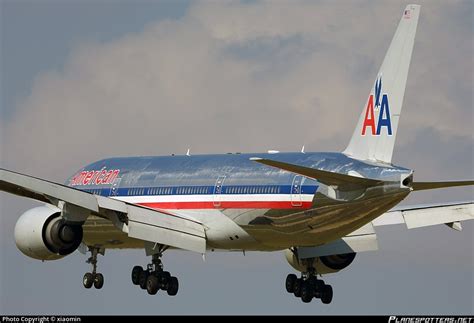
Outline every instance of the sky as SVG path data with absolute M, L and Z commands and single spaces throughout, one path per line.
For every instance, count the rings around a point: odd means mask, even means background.
M 115 156 L 184 154 L 189 147 L 192 154 L 265 151 L 271 149 L 298 152 L 304 144 L 306 151 L 342 151 L 346 146 L 407 1 L 202 1 L 50 1 L 0 0 L 0 167 L 63 183 L 78 168 L 95 160 Z M 85 256 L 77 252 L 61 260 L 45 263 L 24 257 L 14 245 L 13 228 L 20 214 L 39 203 L 1 193 L 0 202 L 0 313 L 7 314 L 310 314 L 474 314 L 474 225 L 466 222 L 461 233 L 442 226 L 408 230 L 403 225 L 377 229 L 380 251 L 358 254 L 353 264 L 339 273 L 324 278 L 334 289 L 334 300 L 328 307 L 315 300 L 307 305 L 284 291 L 285 276 L 293 271 L 281 253 L 209 253 L 204 263 L 200 255 L 177 251 L 165 253 L 164 262 L 167 269 L 180 278 L 180 291 L 174 299 L 160 293 L 153 297 L 130 283 L 131 267 L 149 262 L 142 250 L 108 251 L 99 260 L 99 270 L 106 277 L 103 290 L 84 290 L 81 276 L 90 269 Z M 474 179 L 473 46 L 473 1 L 418 1 L 422 6 L 393 163 L 415 170 L 415 181 Z M 473 188 L 455 188 L 412 194 L 403 204 L 473 200 Z

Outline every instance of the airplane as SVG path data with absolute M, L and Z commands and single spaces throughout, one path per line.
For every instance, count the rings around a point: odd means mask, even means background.
M 28 257 L 44 261 L 61 259 L 77 250 L 84 254 L 91 252 L 88 261 L 93 268 L 83 276 L 83 287 L 102 289 L 105 276 L 97 271 L 98 255 L 104 255 L 106 249 L 143 249 L 152 261 L 144 267 L 134 266 L 131 273 L 131 282 L 153 295 L 162 290 L 172 297 L 178 294 L 179 280 L 163 268 L 162 256 L 167 250 L 182 249 L 205 255 L 209 251 L 284 251 L 287 261 L 299 274 L 290 273 L 285 280 L 285 290 L 307 303 L 318 297 L 326 305 L 333 300 L 333 288 L 321 279 L 322 275 L 338 272 L 351 264 L 357 253 L 378 249 L 374 227 L 394 224 L 405 223 L 409 229 L 441 224 L 460 230 L 462 221 L 474 219 L 473 201 L 397 207 L 411 192 L 474 184 L 474 180 L 426 182 L 414 181 L 414 171 L 391 163 L 420 10 L 420 5 L 410 4 L 405 9 L 349 143 L 344 152 L 307 152 L 283 153 L 276 151 L 249 154 L 191 155 L 188 151 L 185 155 L 107 158 L 85 166 L 61 184 L 0 168 L 0 190 L 46 203 L 22 213 L 16 224 L 14 234 L 17 248 Z

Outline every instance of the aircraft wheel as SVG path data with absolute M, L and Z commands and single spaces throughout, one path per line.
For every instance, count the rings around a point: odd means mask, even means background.
M 323 294 L 323 290 L 325 285 L 324 281 L 320 280 L 317 280 L 314 286 L 314 297 L 317 298 L 321 298 Z
M 333 290 L 331 286 L 326 284 L 322 290 L 322 295 L 321 299 L 322 303 L 326 304 L 330 304 L 332 300 L 333 296 Z
M 139 276 L 139 284 L 140 288 L 145 289 L 147 288 L 147 280 L 149 273 L 146 271 L 142 271 Z
M 172 276 L 172 278 L 171 276 L 168 282 L 167 291 L 167 292 L 169 296 L 174 296 L 177 294 L 179 287 L 178 279 L 176 277 Z
M 139 285 L 139 283 L 140 273 L 143 272 L 143 268 L 140 266 L 134 266 L 132 270 L 131 276 L 132 282 L 135 285 Z
M 285 286 L 288 293 L 293 293 L 294 291 L 295 285 L 295 281 L 296 283 L 297 278 L 295 274 L 288 274 L 286 279 Z
M 163 282 L 167 282 L 171 277 L 171 275 L 168 271 L 164 271 L 161 273 L 161 277 Z
M 168 289 L 168 285 L 170 281 L 171 275 L 168 271 L 163 271 L 159 276 L 159 280 L 160 288 L 164 290 L 166 290 Z
M 324 286 L 326 286 L 323 280 L 317 280 L 316 284 L 315 285 L 316 290 L 318 290 L 322 291 L 324 288 Z
M 155 275 L 152 274 L 147 277 L 147 282 L 146 287 L 147 291 L 150 295 L 154 295 L 158 292 L 159 288 L 158 279 Z
M 83 286 L 88 289 L 90 289 L 92 286 L 94 282 L 94 277 L 92 273 L 86 273 L 83 278 Z
M 97 289 L 101 289 L 103 287 L 104 283 L 104 278 L 103 274 L 99 273 L 96 273 L 94 277 L 94 287 Z
M 295 297 L 301 297 L 302 287 L 302 279 L 297 279 L 294 286 L 294 290 L 293 292 Z
M 311 285 L 307 282 L 303 282 L 303 284 L 301 290 L 301 298 L 304 303 L 310 303 L 313 297 L 313 289 Z

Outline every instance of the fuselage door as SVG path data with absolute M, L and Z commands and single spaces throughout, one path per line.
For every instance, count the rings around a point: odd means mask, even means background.
M 121 179 L 122 178 L 116 178 L 112 184 L 111 187 L 110 196 L 117 196 L 118 194 L 118 189 L 120 185 Z
M 301 188 L 303 179 L 303 176 L 299 175 L 296 175 L 293 180 L 290 193 L 291 195 L 291 203 L 293 207 L 298 207 L 302 206 Z
M 221 206 L 221 200 L 223 184 L 225 180 L 225 176 L 219 176 L 215 184 L 213 198 L 213 206 L 217 208 Z

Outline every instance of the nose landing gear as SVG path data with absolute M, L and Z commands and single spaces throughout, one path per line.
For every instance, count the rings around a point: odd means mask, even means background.
M 104 284 L 104 278 L 103 274 L 97 272 L 97 258 L 98 254 L 105 255 L 105 249 L 98 247 L 89 247 L 89 251 L 91 252 L 91 255 L 86 262 L 92 265 L 92 272 L 88 272 L 84 275 L 83 280 L 83 286 L 89 290 L 93 285 L 97 289 L 101 289 Z

